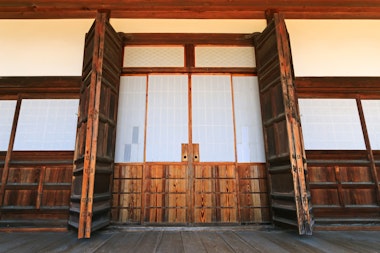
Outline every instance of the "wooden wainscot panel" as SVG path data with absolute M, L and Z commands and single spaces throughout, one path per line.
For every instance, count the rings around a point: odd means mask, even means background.
M 0 228 L 5 226 L 12 229 L 23 228 L 47 228 L 63 228 L 67 226 L 68 211 L 69 207 L 70 193 L 73 165 L 47 165 L 33 164 L 38 161 L 21 161 L 20 157 L 16 157 L 15 164 L 11 164 L 4 191 L 3 203 L 1 207 L 1 215 Z M 54 156 L 55 164 L 60 159 L 65 159 L 65 157 Z M 50 155 L 45 154 L 47 158 Z M 28 156 L 24 157 L 29 160 Z M 44 162 L 49 163 L 46 159 Z
M 141 219 L 142 203 L 142 186 L 143 164 L 115 164 L 114 169 L 113 190 L 112 219 L 114 221 L 125 223 L 140 223 Z
M 323 228 L 327 227 L 338 227 L 344 224 L 353 224 L 366 226 L 380 222 L 380 208 L 377 194 L 376 181 L 373 176 L 366 151 L 327 151 L 307 151 L 309 177 L 309 184 L 316 223 L 316 225 Z
M 238 198 L 236 183 L 236 166 L 232 163 L 221 164 L 203 163 L 195 163 L 194 166 L 195 173 L 194 183 L 195 187 L 194 198 L 194 223 L 234 223 L 238 222 L 238 202 L 237 198 Z
M 266 168 L 265 164 L 238 164 L 239 183 L 239 187 L 240 215 L 242 223 L 266 223 L 270 222 L 270 210 L 267 183 L 267 175 Z
M 174 224 L 187 222 L 187 218 L 188 202 L 187 198 L 188 194 L 187 188 L 188 182 L 188 168 L 186 163 L 170 163 L 166 164 L 162 163 L 158 164 L 154 163 L 147 163 L 144 169 L 143 198 L 145 199 L 144 204 L 144 216 L 143 221 L 149 223 L 167 223 Z

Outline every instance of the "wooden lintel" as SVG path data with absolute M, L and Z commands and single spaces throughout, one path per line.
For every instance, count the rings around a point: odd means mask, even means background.
M 189 44 L 200 45 L 222 45 L 245 46 L 252 46 L 252 34 L 236 34 L 226 33 L 222 34 L 198 33 L 164 33 L 166 34 L 158 33 L 119 33 L 123 40 L 125 45 L 155 45 L 159 44 L 170 45 L 185 45 Z
M 355 98 L 358 96 L 363 97 L 380 98 L 380 77 L 299 77 L 295 80 L 297 96 L 300 97 L 348 97 Z
M 24 77 L 0 77 L 0 96 L 16 96 L 16 97 L 20 94 L 24 94 L 23 98 L 24 97 L 32 96 L 36 97 L 36 94 L 42 98 L 44 95 L 49 94 L 65 94 L 74 96 L 79 97 L 79 93 L 81 81 L 81 76 L 32 76 L 28 77 L 22 76 Z

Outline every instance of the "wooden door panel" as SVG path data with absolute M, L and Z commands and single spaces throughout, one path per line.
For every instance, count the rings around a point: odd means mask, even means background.
M 312 223 L 305 174 L 306 170 L 305 155 L 299 119 L 299 112 L 294 89 L 294 76 L 293 72 L 289 38 L 286 29 L 283 17 L 275 12 L 272 20 L 261 34 L 256 34 L 254 41 L 255 46 L 260 95 L 265 144 L 270 183 L 272 214 L 273 221 L 278 224 L 297 227 L 300 234 L 312 234 Z
M 112 181 L 116 126 L 117 105 L 118 91 L 121 67 L 122 49 L 122 42 L 118 35 L 109 24 L 109 14 L 100 12 L 86 37 L 83 67 L 80 109 L 78 119 L 78 127 L 74 162 L 75 166 L 73 180 L 70 214 L 69 224 L 78 229 L 78 238 L 89 237 L 93 231 L 109 224 L 111 215 Z

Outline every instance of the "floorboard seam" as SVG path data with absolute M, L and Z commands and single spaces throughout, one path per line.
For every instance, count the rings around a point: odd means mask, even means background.
M 182 246 L 183 251 L 181 251 L 185 253 L 185 247 L 183 239 L 183 233 L 184 232 L 180 231 L 180 234 Z
M 236 235 L 239 239 L 241 241 L 246 245 L 250 247 L 251 248 L 255 249 L 256 251 L 264 253 L 261 251 L 261 250 L 255 247 L 248 242 L 243 238 L 239 236 L 240 235 L 235 232 L 236 231 L 231 231 L 232 233 Z
M 154 249 L 153 253 L 154 251 L 154 253 L 157 252 L 158 247 L 160 246 L 162 241 L 163 235 L 164 232 L 162 230 L 159 234 L 158 239 L 157 237 L 156 243 Z
M 113 234 L 113 235 L 103 241 L 102 242 L 102 243 L 98 245 L 96 249 L 94 249 L 94 252 L 98 251 L 104 244 L 105 246 L 105 243 L 109 241 L 109 240 L 115 236 L 116 236 L 116 233 Z
M 224 238 L 224 237 L 217 233 L 216 234 L 217 236 L 223 240 L 221 241 L 224 241 L 231 250 L 236 253 L 236 251 Z

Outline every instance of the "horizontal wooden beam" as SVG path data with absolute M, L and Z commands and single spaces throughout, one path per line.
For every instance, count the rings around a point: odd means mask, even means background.
M 158 33 L 133 33 L 129 34 L 125 33 L 119 33 L 123 39 L 124 45 L 157 45 L 161 44 L 166 45 L 184 45 L 188 44 L 199 45 L 220 45 L 243 46 L 253 46 L 253 38 L 252 34 L 220 34 L 198 33 L 164 33 L 166 34 Z
M 358 97 L 365 98 L 380 98 L 380 77 L 298 77 L 295 81 L 297 97 L 302 98 L 317 97 L 354 98 Z
M 273 9 L 283 13 L 285 18 L 294 19 L 300 18 L 347 19 L 380 19 L 380 4 L 378 0 L 333 0 L 329 1 L 323 0 L 275 0 L 271 1 L 251 0 L 210 0 L 206 1 L 200 0 L 187 0 L 183 1 L 173 0 L 155 0 L 151 1 L 145 0 L 141 1 L 137 0 L 110 0 L 106 1 L 96 0 L 69 0 L 65 1 L 59 0 L 39 0 L 33 1 L 10 0 L 3 2 L 0 7 L 0 18 L 5 19 L 9 19 L 50 18 L 54 19 L 61 18 L 95 18 L 97 10 L 102 9 L 106 9 L 111 11 L 111 17 L 116 18 L 163 18 L 186 19 L 200 18 L 209 19 L 265 19 L 265 10 Z
M 39 76 L 37 77 L 0 77 L 0 97 L 4 99 L 8 98 L 9 99 L 14 98 L 20 95 L 25 98 L 44 98 L 48 93 L 50 98 L 58 98 L 62 97 L 67 98 L 79 98 L 79 93 L 81 81 L 81 76 Z
M 257 72 L 256 68 L 224 68 L 218 67 L 198 68 L 194 67 L 190 68 L 182 67 L 184 68 L 156 67 L 141 67 L 137 68 L 123 68 L 122 73 L 123 74 L 127 75 L 128 74 L 140 74 L 163 73 L 181 73 L 185 74 L 190 73 L 194 74 L 199 73 L 205 74 L 210 73 L 222 73 L 243 74 L 257 75 Z

